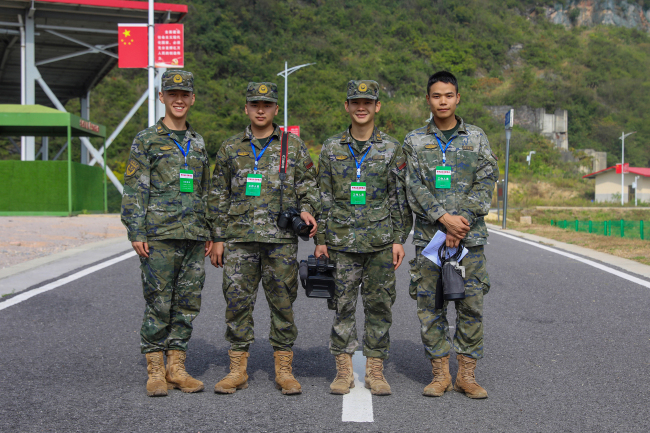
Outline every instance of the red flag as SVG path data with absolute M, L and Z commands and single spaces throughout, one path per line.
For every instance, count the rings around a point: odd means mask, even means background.
M 616 165 L 616 174 L 628 174 L 629 172 L 629 163 L 626 163 L 621 166 L 621 164 L 619 163 L 617 164 Z
M 118 68 L 146 68 L 148 65 L 148 31 L 147 24 L 118 24 Z

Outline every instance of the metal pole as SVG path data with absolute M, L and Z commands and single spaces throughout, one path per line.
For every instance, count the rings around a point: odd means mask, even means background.
M 20 49 L 21 71 L 21 105 L 26 105 L 26 43 L 25 30 L 23 22 L 23 17 L 20 15 L 18 15 L 18 19 L 20 23 Z M 24 161 L 25 159 L 25 154 L 26 140 L 25 136 L 21 136 L 21 160 Z
M 154 0 L 149 0 L 148 5 L 148 84 L 149 92 L 148 111 L 149 109 L 148 118 L 148 126 L 155 124 L 155 100 L 154 56 Z
M 505 174 L 504 178 L 503 199 L 504 207 L 503 214 L 502 229 L 506 229 L 507 212 L 508 190 L 508 185 L 509 163 L 509 147 L 511 135 L 511 130 L 506 128 L 506 139 Z
M 104 191 L 104 213 L 108 213 L 107 210 L 107 157 L 106 140 L 104 137 L 103 144 L 103 153 L 104 177 L 103 181 Z
M 624 142 L 625 136 L 623 131 L 621 139 L 622 139 L 622 152 L 621 173 L 621 204 L 623 207 L 624 203 Z
M 284 99 L 284 132 L 287 133 L 288 131 L 287 126 L 288 128 L 288 115 L 287 111 L 288 101 L 288 73 L 287 68 L 288 64 L 285 60 L 285 69 L 284 73 L 285 83 L 284 94 L 285 92 Z
M 637 206 L 638 200 L 638 184 L 640 177 L 641 176 L 636 176 L 635 179 L 635 207 Z
M 71 128 L 68 119 L 67 133 L 68 147 L 67 145 L 68 165 L 68 206 L 69 216 L 72 216 L 72 159 L 71 152 L 72 148 L 71 137 Z

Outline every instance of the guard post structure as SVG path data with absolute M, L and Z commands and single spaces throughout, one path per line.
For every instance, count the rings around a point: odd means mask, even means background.
M 0 179 L 3 179 L 3 193 L 0 199 L 0 215 L 37 215 L 68 216 L 84 212 L 99 213 L 107 211 L 107 167 L 104 159 L 102 168 L 90 166 L 72 161 L 71 148 L 71 138 L 76 137 L 89 137 L 100 138 L 105 141 L 106 135 L 106 126 L 96 124 L 72 114 L 40 105 L 29 105 L 8 104 L 0 106 L 0 136 L 30 136 L 67 137 L 67 161 L 20 161 L 10 160 L 0 161 Z

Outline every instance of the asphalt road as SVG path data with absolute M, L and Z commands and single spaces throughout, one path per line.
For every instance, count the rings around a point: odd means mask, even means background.
M 342 397 L 329 394 L 329 385 L 335 374 L 334 360 L 326 348 L 332 317 L 323 300 L 305 298 L 302 288 L 294 308 L 299 329 L 295 350 L 294 372 L 304 388 L 301 396 L 284 396 L 274 388 L 273 352 L 267 340 L 269 321 L 267 305 L 261 292 L 254 315 L 257 334 L 249 362 L 250 387 L 231 395 L 215 395 L 212 386 L 227 373 L 228 363 L 220 271 L 209 265 L 202 305 L 188 353 L 187 370 L 206 384 L 206 392 L 192 395 L 172 390 L 167 398 L 148 398 L 145 393 L 146 373 L 144 356 L 139 353 L 139 329 L 144 308 L 137 261 L 134 257 L 0 311 L 0 431 L 5 432 L 267 432 L 318 432 L 322 431 L 373 432 L 449 431 L 478 432 L 650 432 L 650 290 L 587 265 L 493 234 L 486 249 L 492 288 L 484 303 L 486 357 L 478 363 L 477 380 L 490 392 L 488 400 L 473 400 L 452 391 L 439 398 L 423 398 L 421 391 L 431 379 L 431 368 L 423 353 L 414 302 L 408 295 L 408 263 L 398 269 L 398 292 L 391 335 L 391 356 L 384 370 L 394 395 L 372 398 L 374 417 L 373 423 L 342 423 Z M 313 251 L 311 244 L 301 243 L 300 254 L 303 258 Z M 407 245 L 407 260 L 413 257 L 415 247 Z M 452 376 L 458 367 L 452 359 Z

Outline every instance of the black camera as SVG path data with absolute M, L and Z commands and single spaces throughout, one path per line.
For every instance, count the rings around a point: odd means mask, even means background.
M 302 239 L 306 241 L 309 240 L 309 234 L 313 228 L 313 224 L 306 224 L 300 217 L 300 213 L 295 208 L 291 207 L 283 212 L 282 211 L 278 217 L 277 224 L 280 229 L 291 229 Z
M 335 268 L 335 264 L 330 262 L 326 255 L 321 255 L 319 259 L 310 254 L 307 261 L 303 260 L 300 262 L 299 272 L 301 283 L 306 292 L 306 297 L 331 299 L 334 297 L 335 289 L 335 281 L 333 274 Z
M 435 309 L 443 308 L 445 300 L 450 301 L 455 301 L 465 299 L 465 267 L 460 265 L 459 260 L 464 247 L 461 241 L 454 254 L 450 254 L 450 249 L 443 242 L 438 251 L 438 255 L 441 265 L 441 274 L 437 283 L 435 299 Z

